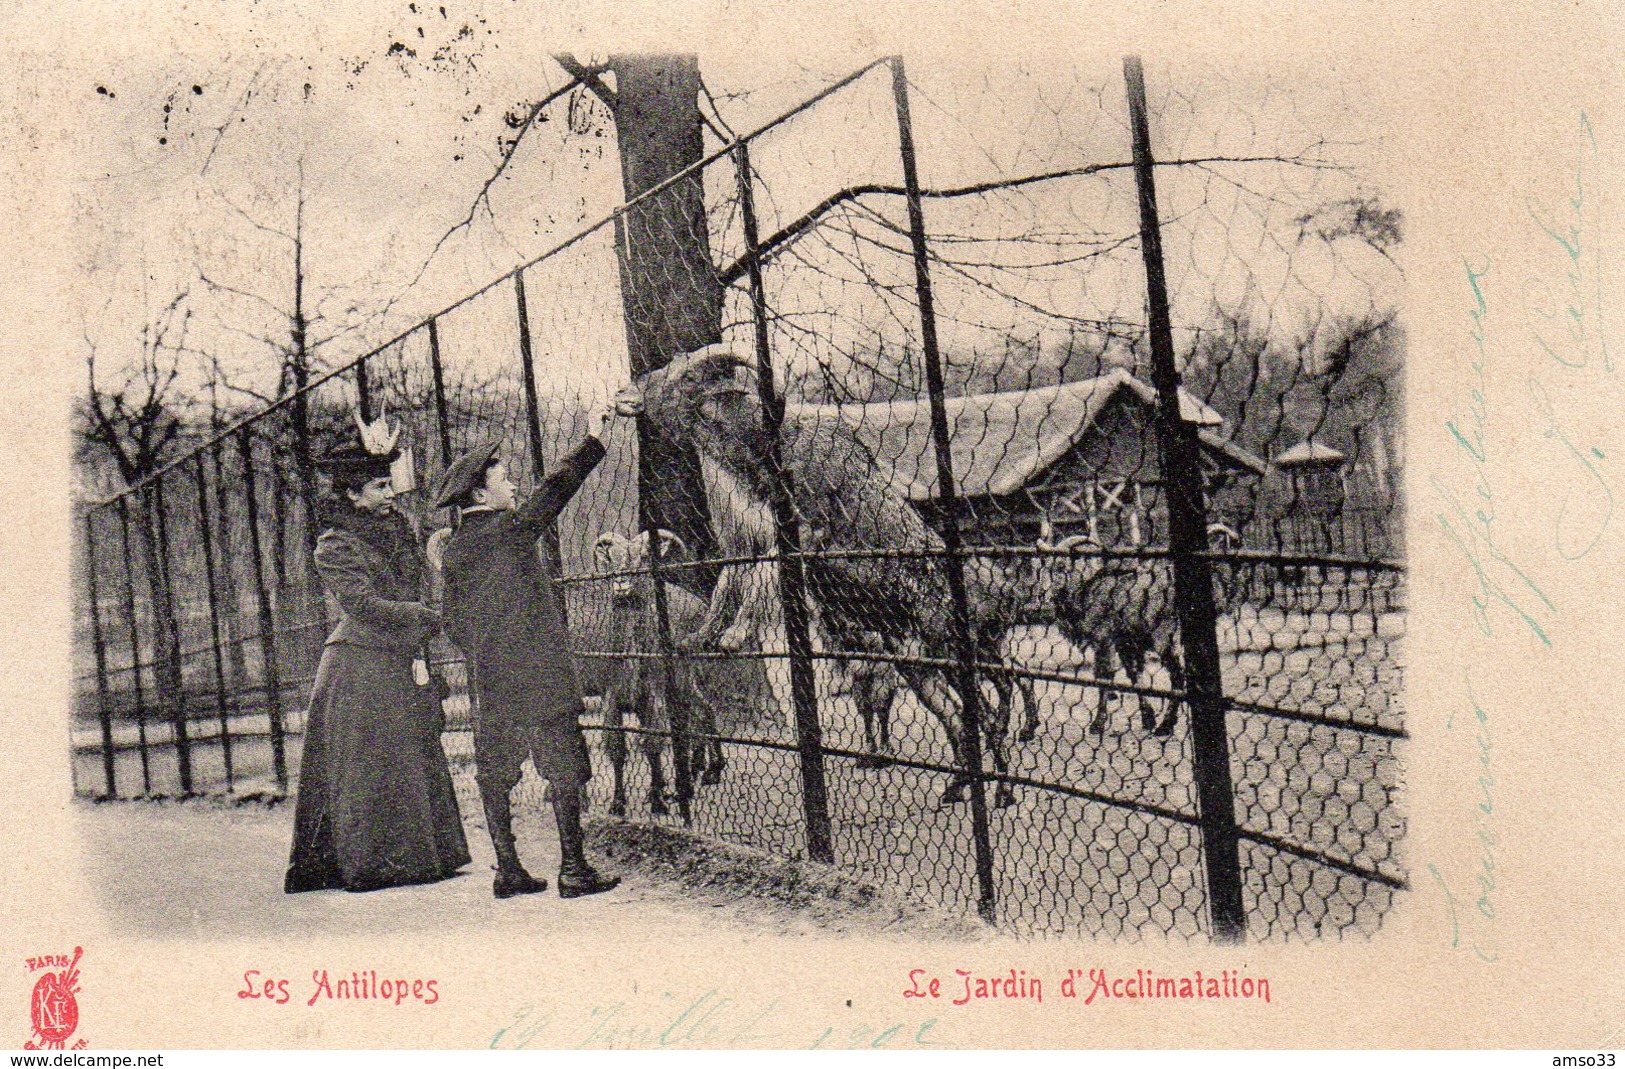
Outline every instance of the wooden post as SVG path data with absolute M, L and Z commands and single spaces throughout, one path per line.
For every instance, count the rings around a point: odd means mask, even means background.
M 539 483 L 545 473 L 544 444 L 539 401 L 535 381 L 535 371 L 525 286 L 522 271 L 514 274 L 517 308 L 520 357 L 528 427 L 528 447 L 530 452 L 534 479 Z M 546 548 L 547 564 L 554 578 L 558 578 L 562 568 L 561 543 L 556 520 L 544 530 L 542 538 Z
M 1191 728 L 1211 927 L 1215 942 L 1238 943 L 1245 935 L 1237 832 L 1229 764 L 1229 749 L 1216 629 L 1216 613 L 1207 540 L 1199 441 L 1194 426 L 1183 419 L 1179 409 L 1180 377 L 1176 366 L 1156 200 L 1143 71 L 1139 57 L 1124 58 L 1132 130 L 1134 167 L 1138 190 L 1141 242 L 1147 282 L 1149 328 L 1154 384 L 1157 391 L 1158 439 L 1169 518 L 1169 540 L 1191 718 Z
M 230 668 L 231 689 L 235 700 L 238 692 L 248 684 L 244 646 L 246 630 L 237 573 L 238 565 L 232 550 L 231 515 L 227 502 L 224 454 L 226 446 L 223 442 L 211 452 L 214 514 L 218 521 L 221 551 L 219 557 L 221 588 L 230 608 L 226 623 L 227 640 L 227 656 Z
M 542 432 L 538 395 L 536 389 L 534 363 L 525 286 L 522 272 L 515 272 L 514 279 L 517 307 L 519 344 L 522 374 L 522 382 L 526 404 L 528 431 L 528 441 L 534 473 L 539 479 L 545 468 L 543 451 L 544 443 Z
M 199 456 L 195 465 L 199 515 L 199 525 L 203 549 L 213 651 L 217 710 L 223 759 L 228 794 L 234 789 L 234 772 L 230 720 L 233 704 L 227 684 L 224 648 L 221 627 L 221 612 L 214 555 L 214 538 L 210 522 L 208 482 L 204 472 L 203 457 Z
M 357 407 L 362 420 L 370 422 L 373 417 L 373 410 L 371 399 L 370 379 L 366 359 L 361 359 L 354 364 L 354 371 L 357 393 Z
M 449 467 L 453 460 L 449 414 L 444 382 L 443 367 L 436 318 L 430 318 L 427 324 L 430 356 L 442 463 L 443 467 Z
M 176 751 L 182 797 L 194 794 L 184 681 L 183 657 L 170 556 L 167 514 L 164 499 L 164 482 L 161 478 L 151 484 L 147 510 L 151 515 L 150 526 L 153 565 L 150 576 L 159 636 L 164 651 L 158 668 L 161 699 L 169 716 L 172 734 L 171 742 Z

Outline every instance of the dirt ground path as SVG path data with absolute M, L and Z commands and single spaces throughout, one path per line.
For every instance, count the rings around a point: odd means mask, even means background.
M 292 832 L 293 806 L 232 805 L 196 800 L 184 803 L 75 803 L 75 820 L 82 838 L 87 878 L 112 927 L 137 937 L 210 940 L 380 935 L 468 928 L 530 936 L 539 930 L 568 934 L 660 932 L 669 937 L 728 930 L 757 934 L 861 935 L 873 938 L 975 939 L 980 933 L 976 925 L 867 887 L 820 867 L 800 866 L 733 848 L 649 839 L 650 830 L 599 824 L 592 829 L 593 850 L 605 869 L 625 876 L 622 886 L 604 895 L 564 902 L 551 892 L 498 902 L 491 896 L 491 847 L 482 825 L 464 820 L 473 861 L 458 878 L 433 885 L 351 894 L 335 891 L 286 896 L 281 886 Z M 552 823 L 527 814 L 517 822 L 521 853 L 536 873 L 554 877 L 559 855 Z

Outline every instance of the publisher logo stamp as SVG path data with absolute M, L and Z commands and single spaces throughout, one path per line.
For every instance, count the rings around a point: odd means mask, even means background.
M 80 990 L 78 965 L 83 953 L 83 947 L 75 947 L 71 959 L 64 955 L 48 955 L 24 959 L 30 973 L 38 974 L 31 993 L 30 1008 L 33 1037 L 23 1045 L 26 1050 L 63 1050 L 78 1029 L 79 1009 L 76 996 Z M 81 1037 L 70 1049 L 84 1049 L 88 1044 Z

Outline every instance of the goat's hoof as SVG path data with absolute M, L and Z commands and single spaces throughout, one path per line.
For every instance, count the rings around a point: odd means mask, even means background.
M 1032 742 L 1036 736 L 1036 727 L 1024 727 L 1018 735 L 1018 741 L 1023 744 Z
M 994 808 L 1007 808 L 1015 804 L 1013 792 L 1007 785 L 1001 785 L 996 792 L 994 803 Z
M 1152 733 L 1155 737 L 1162 737 L 1164 738 L 1172 736 L 1176 722 L 1176 718 L 1170 717 L 1155 727 Z
M 618 798 L 612 800 L 608 810 L 610 815 L 617 818 L 624 818 L 626 811 L 626 803 L 624 799 Z
M 700 779 L 701 786 L 714 786 L 720 784 L 722 771 L 720 767 L 707 767 L 703 772 Z
M 669 809 L 663 797 L 650 797 L 649 804 L 651 814 L 655 816 L 665 816 L 669 815 Z

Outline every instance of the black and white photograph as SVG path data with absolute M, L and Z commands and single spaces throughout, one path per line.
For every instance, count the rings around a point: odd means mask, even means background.
M 355 16 L 242 10 L 214 28 L 177 5 L 72 68 L 13 39 L 16 115 L 47 106 L 71 125 L 18 128 L 61 161 L 66 335 L 50 358 L 68 485 L 61 536 L 62 725 L 29 760 L 62 768 L 41 805 L 72 846 L 74 894 L 92 923 L 51 923 L 10 1026 L 33 1047 L 256 1046 L 458 1047 L 1093 1046 L 1239 1046 L 1617 1046 L 1618 1033 L 1560 1037 L 1523 1018 L 1477 1033 L 1419 1008 L 1433 954 L 1467 977 L 1523 952 L 1498 920 L 1541 896 L 1503 853 L 1502 753 L 1557 734 L 1596 761 L 1619 756 L 1618 719 L 1592 726 L 1570 636 L 1609 674 L 1618 658 L 1574 614 L 1607 612 L 1577 563 L 1610 557 L 1615 422 L 1591 416 L 1612 383 L 1605 321 L 1604 152 L 1617 150 L 1615 99 L 1540 120 L 1568 155 L 1548 187 L 1514 189 L 1529 259 L 1439 247 L 1446 219 L 1411 138 L 1444 97 L 1416 104 L 1360 61 L 1175 48 L 1155 32 L 1075 50 L 1001 38 L 983 7 L 914 50 L 835 27 L 823 42 L 747 37 L 630 34 L 636 47 L 522 8 L 420 2 L 371 4 Z M 147 955 L 205 954 L 184 987 L 204 1023 L 154 1024 L 109 990 L 114 947 L 135 990 Z M 535 974 L 463 983 L 458 947 L 535 962 Z M 1407 1008 L 1375 978 L 1410 954 L 1418 964 Z M 1509 706 L 1509 695 L 1572 687 L 1569 711 Z M 1575 908 L 1619 862 L 1605 837 Z M 1343 973 L 1362 975 L 1336 1024 L 1324 1021 Z M 1560 1014 L 1565 1028 L 1611 1011 L 1587 996 Z M 725 975 L 737 959 L 740 991 L 671 977 Z M 1596 954 L 1619 943 L 1605 917 L 1592 916 Z

